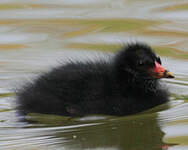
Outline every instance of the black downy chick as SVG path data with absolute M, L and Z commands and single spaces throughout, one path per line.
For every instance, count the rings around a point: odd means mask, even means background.
M 67 116 L 81 116 L 91 114 L 98 114 L 119 115 L 119 116 L 132 114 L 140 112 L 164 103 L 169 100 L 167 91 L 159 86 L 159 78 L 173 78 L 173 74 L 162 67 L 160 58 L 154 53 L 150 47 L 142 43 L 136 43 L 134 44 L 129 44 L 113 56 L 110 61 L 86 62 L 70 62 L 65 65 L 60 66 L 47 73 L 43 74 L 31 83 L 29 83 L 22 87 L 17 93 L 18 110 L 24 114 L 31 113 L 36 113 L 55 114 Z

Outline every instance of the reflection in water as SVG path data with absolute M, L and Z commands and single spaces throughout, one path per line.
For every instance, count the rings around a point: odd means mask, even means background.
M 73 149 L 71 150 L 98 149 L 104 150 L 102 149 L 122 150 L 126 149 L 133 150 L 146 150 L 144 149 L 161 150 L 164 146 L 168 146 L 162 140 L 164 135 L 159 126 L 157 122 L 157 114 L 156 113 L 152 114 L 142 114 L 144 115 L 126 117 L 106 119 L 96 123 L 83 124 L 84 122 L 73 121 L 72 123 L 77 125 L 72 125 L 60 127 L 38 128 L 31 128 L 7 130 L 0 132 L 1 144 L 0 144 L 2 148 L 14 147 L 23 148 L 26 146 L 38 147 L 39 145 L 41 148 L 46 147 L 50 147 L 55 149 L 62 148 L 66 150 Z M 14 135 L 10 138 L 3 136 L 6 135 L 12 134 L 13 131 Z M 5 141 L 9 139 L 9 142 Z
M 58 137 L 62 137 L 67 139 L 71 139 L 65 144 L 62 145 L 67 145 L 68 148 L 77 150 L 86 149 L 107 149 L 111 148 L 119 150 L 123 150 L 127 149 L 132 150 L 143 150 L 148 149 L 157 150 L 161 150 L 164 144 L 162 141 L 164 134 L 160 129 L 156 120 L 156 116 L 155 115 L 145 116 L 145 117 L 141 116 L 135 117 L 131 117 L 123 118 L 104 123 L 106 124 L 97 126 L 85 127 L 83 130 L 82 128 L 77 131 L 75 131 L 70 134 L 60 133 L 59 132 L 55 135 Z

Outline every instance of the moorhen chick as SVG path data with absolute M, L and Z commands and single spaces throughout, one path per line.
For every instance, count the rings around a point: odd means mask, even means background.
M 152 48 L 145 44 L 141 43 L 128 44 L 114 55 L 107 61 L 105 60 L 81 62 L 69 62 L 66 64 L 55 68 L 48 72 L 41 75 L 36 79 L 30 83 L 25 84 L 17 93 L 17 102 L 19 111 L 25 114 L 30 113 L 36 113 L 55 114 L 67 116 L 81 116 L 91 114 L 96 114 L 119 115 L 119 116 L 137 113 L 167 102 L 169 99 L 167 90 L 163 89 L 159 83 L 159 79 L 164 78 L 173 78 L 173 74 L 162 67 L 160 57 L 153 52 Z

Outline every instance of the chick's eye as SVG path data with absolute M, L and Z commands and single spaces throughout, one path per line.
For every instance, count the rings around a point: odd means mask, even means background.
M 139 61 L 138 64 L 138 66 L 143 66 L 144 65 L 143 61 Z
M 160 65 L 161 64 L 161 60 L 160 57 L 157 57 L 157 61 Z

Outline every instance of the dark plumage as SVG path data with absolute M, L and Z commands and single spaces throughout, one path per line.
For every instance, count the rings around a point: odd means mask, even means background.
M 126 115 L 140 112 L 169 101 L 168 95 L 166 90 L 162 89 L 158 82 L 158 79 L 164 77 L 173 77 L 171 73 L 160 68 L 156 72 L 157 66 L 160 66 L 161 62 L 159 57 L 153 52 L 149 46 L 139 43 L 135 44 L 130 44 L 114 55 L 110 61 L 86 62 L 70 62 L 65 65 L 60 66 L 40 76 L 31 83 L 26 84 L 22 89 L 17 92 L 18 109 L 22 112 L 26 113 L 33 112 L 51 114 L 56 114 L 68 116 L 80 116 L 90 114 Z

